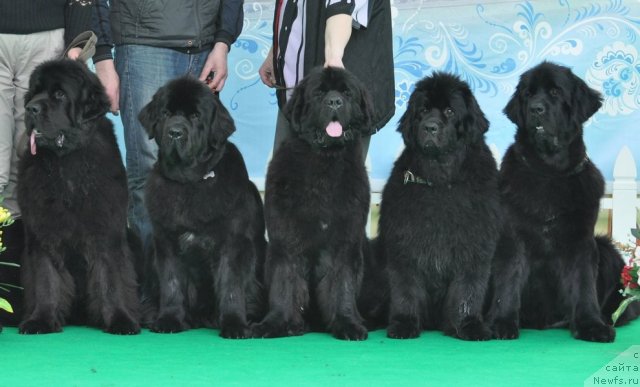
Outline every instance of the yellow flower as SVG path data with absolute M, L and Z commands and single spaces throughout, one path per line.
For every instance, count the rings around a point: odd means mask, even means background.
M 9 211 L 3 207 L 0 207 L 0 224 L 3 224 L 11 219 L 11 215 Z

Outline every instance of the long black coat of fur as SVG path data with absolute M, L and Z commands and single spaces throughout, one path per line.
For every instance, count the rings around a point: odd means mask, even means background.
M 97 77 L 80 63 L 69 60 L 56 60 L 39 65 L 31 76 L 26 102 L 26 117 L 27 135 L 32 137 L 33 145 L 24 149 L 19 169 L 18 200 L 22 211 L 26 242 L 22 271 L 22 281 L 25 295 L 24 318 L 19 328 L 20 332 L 29 334 L 56 332 L 67 322 L 85 322 L 102 327 L 109 333 L 130 334 L 139 333 L 137 287 L 132 254 L 128 246 L 126 230 L 127 188 L 125 172 L 111 122 L 105 116 L 109 106 L 108 99 Z
M 540 329 L 568 325 L 576 338 L 590 341 L 609 342 L 614 340 L 615 332 L 611 326 L 610 314 L 621 299 L 617 292 L 623 261 L 607 238 L 593 236 L 600 200 L 604 193 L 604 180 L 599 170 L 587 157 L 583 136 L 583 124 L 601 107 L 601 96 L 565 67 L 546 61 L 523 74 L 514 94 L 504 109 L 505 113 L 517 126 L 515 142 L 507 151 L 502 162 L 500 177 L 500 191 L 524 248 L 526 263 L 522 293 L 521 326 Z M 635 307 L 623 316 L 622 322 L 635 317 Z
M 265 319 L 254 328 L 256 336 L 271 337 L 302 334 L 308 324 L 319 323 L 317 328 L 328 329 L 337 339 L 362 340 L 368 335 L 356 306 L 356 300 L 362 279 L 363 263 L 363 247 L 366 242 L 365 229 L 370 200 L 369 184 L 360 144 L 361 134 L 370 132 L 370 113 L 369 102 L 361 84 L 349 73 L 344 70 L 330 68 L 315 70 L 298 85 L 284 112 L 296 136 L 276 150 L 267 172 L 265 199 L 265 214 L 269 239 L 269 246 L 264 276 L 269 290 L 269 311 Z M 330 137 L 325 129 L 331 121 L 340 123 L 344 131 L 337 137 Z
M 409 102 L 408 108 L 399 123 L 398 130 L 403 136 L 405 148 L 395 164 L 382 196 L 377 246 L 386 261 L 390 288 L 390 298 L 388 336 L 394 338 L 416 338 L 422 329 L 440 329 L 449 335 L 468 340 L 487 340 L 491 335 L 483 320 L 483 304 L 488 285 L 492 260 L 501 231 L 501 212 L 497 187 L 497 172 L 495 160 L 484 141 L 484 136 L 489 124 L 466 83 L 454 76 L 443 73 L 437 73 L 418 82 Z
M 158 160 L 147 181 L 145 200 L 154 230 L 155 254 L 152 263 L 146 267 L 151 280 L 146 287 L 158 309 L 150 327 L 155 332 L 175 332 L 202 326 L 219 327 L 221 336 L 229 338 L 243 338 L 251 336 L 249 323 L 260 319 L 262 311 L 259 277 L 265 254 L 265 231 L 262 202 L 256 187 L 250 180 L 241 153 L 227 138 L 236 130 L 232 118 L 216 96 L 203 84 L 195 79 L 185 77 L 172 81 L 160 89 L 140 114 L 140 121 L 159 146 Z

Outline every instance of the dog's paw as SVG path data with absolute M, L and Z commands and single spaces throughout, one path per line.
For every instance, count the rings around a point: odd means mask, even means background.
M 395 321 L 390 324 L 387 329 L 387 337 L 395 339 L 409 339 L 418 338 L 420 335 L 420 330 L 418 325 L 410 322 L 405 322 Z
M 492 337 L 499 340 L 510 340 L 519 338 L 519 329 L 518 325 L 515 321 L 508 319 L 498 319 L 493 323 L 492 330 Z
M 293 336 L 298 336 L 304 334 L 304 323 L 300 322 L 279 321 L 275 321 L 272 319 L 266 319 L 259 323 L 252 325 L 251 329 L 253 338 L 271 338 Z
M 491 332 L 481 320 L 476 317 L 466 317 L 462 322 L 459 328 L 454 331 L 453 336 L 463 340 L 474 341 L 485 341 L 490 339 L 492 335 Z
M 615 339 L 616 333 L 613 327 L 603 324 L 594 324 L 592 325 L 578 326 L 575 333 L 575 338 L 582 340 L 596 342 L 613 342 Z
M 187 327 L 184 323 L 174 316 L 168 315 L 163 315 L 150 325 L 150 331 L 157 333 L 176 333 L 184 331 Z
M 116 311 L 116 312 L 111 319 L 111 322 L 104 331 L 111 334 L 122 335 L 132 335 L 140 333 L 140 326 L 138 322 L 128 316 L 125 312 L 121 311 Z
M 341 340 L 356 341 L 360 341 L 368 339 L 368 334 L 367 330 L 364 325 L 358 323 L 352 322 L 346 322 L 344 323 L 338 324 L 332 329 L 332 333 L 334 337 Z
M 61 325 L 58 321 L 54 321 L 37 319 L 30 319 L 23 322 L 19 325 L 19 334 L 38 334 L 57 333 L 62 331 Z
M 220 336 L 224 338 L 231 339 L 243 339 L 252 337 L 252 330 L 245 324 L 226 324 L 220 328 Z

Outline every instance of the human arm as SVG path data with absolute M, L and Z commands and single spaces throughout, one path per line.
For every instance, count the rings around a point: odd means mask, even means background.
M 216 74 L 208 85 L 213 91 L 222 91 L 228 75 L 227 60 L 228 53 L 231 45 L 236 41 L 242 30 L 244 13 L 243 12 L 243 0 L 224 0 L 218 13 L 217 28 L 214 41 L 214 46 L 208 56 L 201 73 L 199 79 L 204 81 L 211 71 Z
M 259 70 L 259 75 L 263 83 L 269 87 L 274 87 L 276 83 L 275 78 L 273 64 L 273 47 L 271 47 L 264 61 Z
M 92 10 L 91 27 L 93 31 L 97 36 L 96 52 L 93 57 L 93 61 L 97 75 L 104 87 L 110 102 L 110 109 L 112 113 L 117 114 L 119 107 L 119 77 L 115 69 L 112 53 L 113 44 L 111 34 L 111 28 L 109 14 L 109 4 L 107 0 L 96 0 Z
M 358 27 L 366 27 L 368 16 L 368 0 L 325 0 L 327 12 L 327 16 L 325 28 L 325 60 L 324 67 L 328 66 L 344 68 L 342 60 L 345 49 L 349 41 L 354 25 Z

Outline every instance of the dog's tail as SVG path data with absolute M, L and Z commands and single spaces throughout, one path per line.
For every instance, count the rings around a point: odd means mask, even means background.
M 604 236 L 597 236 L 596 241 L 599 257 L 599 268 L 597 282 L 597 288 L 599 301 L 604 321 L 610 324 L 612 323 L 612 314 L 618 307 L 624 298 L 622 294 L 621 273 L 625 264 L 624 260 L 609 238 Z M 616 326 L 624 325 L 637 318 L 640 314 L 640 303 L 631 303 L 617 321 Z

